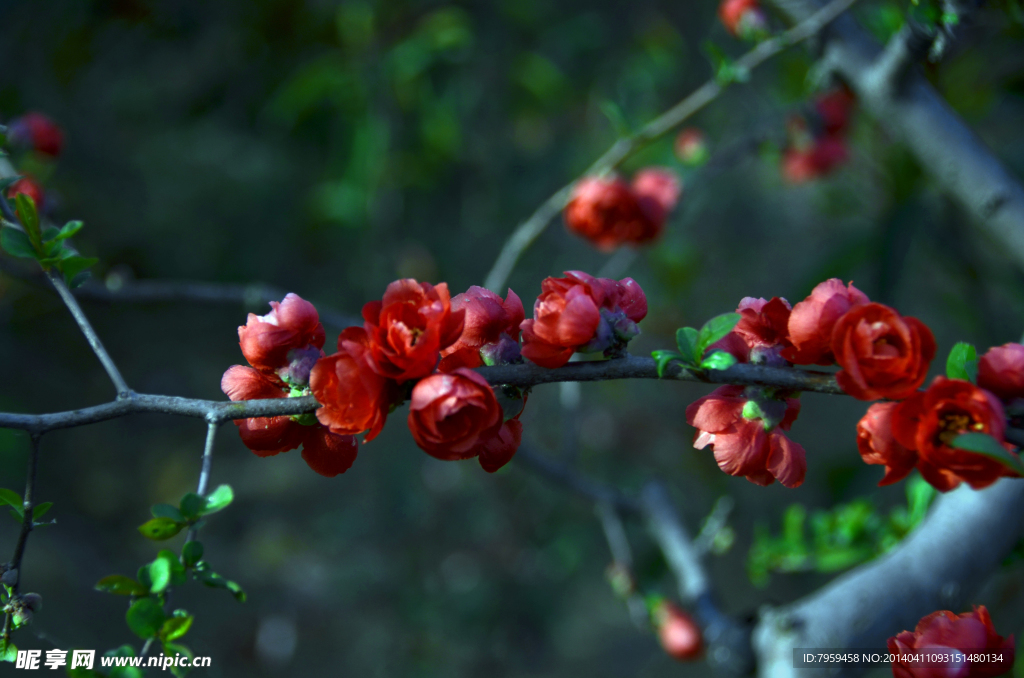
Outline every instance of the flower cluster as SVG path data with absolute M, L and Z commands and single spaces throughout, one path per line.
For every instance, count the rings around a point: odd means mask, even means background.
M 810 122 L 803 116 L 792 116 L 787 126 L 789 143 L 783 154 L 782 167 L 784 177 L 791 183 L 802 183 L 827 175 L 846 162 L 849 156 L 846 137 L 848 132 L 853 105 L 855 101 L 851 92 L 843 87 L 817 98 L 814 105 L 815 110 Z
M 1004 638 L 997 634 L 986 606 L 975 606 L 973 611 L 957 615 L 950 611 L 937 611 L 922 618 L 913 632 L 904 631 L 888 639 L 888 650 L 899 658 L 892 665 L 894 678 L 931 678 L 936 675 L 951 678 L 993 678 L 1011 670 L 1015 660 L 1014 637 Z M 931 659 L 938 656 L 949 657 L 949 661 L 939 665 Z M 968 655 L 984 654 L 984 661 L 972 661 Z M 921 661 L 914 661 L 913 657 L 921 655 L 925 655 Z
M 39 161 L 37 165 L 42 168 L 60 156 L 64 145 L 64 134 L 61 128 L 47 116 L 38 112 L 30 112 L 8 123 L 7 140 L 12 148 L 35 153 Z M 25 175 L 7 188 L 7 197 L 12 199 L 20 193 L 29 196 L 41 211 L 45 206 L 45 193 L 41 183 L 33 176 Z
M 363 324 L 342 330 L 333 354 L 324 356 L 325 334 L 312 305 L 291 293 L 265 317 L 250 315 L 247 325 L 238 329 L 241 348 L 251 367 L 233 366 L 224 375 L 221 388 L 234 400 L 314 395 L 320 405 L 314 415 L 237 420 L 244 445 L 262 457 L 303 446 L 303 457 L 318 473 L 335 476 L 351 467 L 357 452 L 356 434 L 368 442 L 380 433 L 390 412 L 408 399 L 408 426 L 418 447 L 443 461 L 476 458 L 485 470 L 492 473 L 508 463 L 520 445 L 523 430 L 519 420 L 527 395 L 512 387 L 494 388 L 472 368 L 522 362 L 524 356 L 545 367 L 564 365 L 575 351 L 602 351 L 611 356 L 640 331 L 635 324 L 647 314 L 646 297 L 632 278 L 619 281 L 595 278 L 581 272 L 568 272 L 564 278 L 545 278 L 533 319 L 526 320 L 522 302 L 511 289 L 504 298 L 476 285 L 453 299 L 445 283 L 433 285 L 406 278 L 389 284 L 381 300 L 364 305 Z
M 846 393 L 863 400 L 908 398 L 922 384 L 936 349 L 933 335 L 923 323 L 870 300 L 852 284 L 834 278 L 817 285 L 807 298 L 793 306 L 784 298 L 743 298 L 737 309 L 740 318 L 732 331 L 709 348 L 729 352 L 740 362 L 777 367 L 796 365 L 839 365 L 837 380 Z M 764 486 L 778 480 L 789 488 L 802 484 L 806 469 L 805 450 L 784 435 L 800 412 L 796 394 L 769 388 L 725 386 L 692 404 L 687 410 L 687 421 L 698 429 L 694 445 L 698 450 L 710 446 L 720 467 L 729 474 L 747 477 L 750 481 Z M 874 409 L 865 420 L 879 421 L 880 410 Z M 876 426 L 871 430 L 892 437 L 887 427 Z
M 682 190 L 681 182 L 671 171 L 659 168 L 649 168 L 636 173 L 631 184 L 618 177 L 588 177 L 576 184 L 563 214 L 568 230 L 587 239 L 600 249 L 610 251 L 624 244 L 641 245 L 655 240 L 663 230 L 666 219 L 678 201 Z

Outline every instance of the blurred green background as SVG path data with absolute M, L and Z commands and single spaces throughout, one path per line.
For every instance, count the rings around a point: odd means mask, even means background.
M 399 276 L 449 283 L 454 294 L 482 281 L 508 233 L 548 195 L 584 170 L 616 137 L 607 102 L 634 128 L 673 104 L 711 75 L 707 40 L 734 57 L 747 49 L 720 27 L 713 2 L 528 0 L 443 2 L 20 0 L 0 4 L 0 115 L 7 121 L 28 110 L 45 111 L 67 130 L 67 149 L 48 182 L 56 220 L 84 219 L 77 247 L 100 260 L 95 276 L 268 283 L 352 315 Z M 491 477 L 473 462 L 439 463 L 415 448 L 401 410 L 345 475 L 326 480 L 310 471 L 295 452 L 261 460 L 244 449 L 230 424 L 219 432 L 211 482 L 232 484 L 239 499 L 202 529 L 208 562 L 249 591 L 247 604 L 193 584 L 174 592 L 174 604 L 198 616 L 185 641 L 197 655 L 213 656 L 212 676 L 595 676 L 704 674 L 703 664 L 679 665 L 634 626 L 603 577 L 609 553 L 591 506 L 515 464 Z M 692 121 L 708 133 L 713 159 L 702 168 L 684 168 L 674 159 L 670 137 L 627 162 L 626 172 L 648 164 L 668 165 L 684 176 L 685 193 L 661 241 L 616 271 L 640 281 L 652 309 L 631 352 L 672 347 L 675 328 L 732 310 L 743 296 L 803 298 L 818 281 L 837 275 L 932 327 L 941 347 L 934 374 L 958 339 L 988 346 L 1021 339 L 1024 276 L 866 115 L 856 115 L 849 163 L 825 179 L 797 186 L 784 183 L 778 165 L 787 116 L 807 109 L 814 91 L 813 54 L 800 47 L 776 58 Z M 735 544 L 709 564 L 725 610 L 742 617 L 815 589 L 833 574 L 773 574 L 765 588 L 754 587 L 745 570 L 756 523 L 778 535 L 786 507 L 797 501 L 811 510 L 866 497 L 885 512 L 905 502 L 904 487 L 876 488 L 882 470 L 860 462 L 853 430 L 866 405 L 844 398 L 808 394 L 791 436 L 808 450 L 808 479 L 800 489 L 762 488 L 720 472 L 710 453 L 693 450 L 683 409 L 710 389 L 699 385 L 637 381 L 582 385 L 578 468 L 632 491 L 653 476 L 668 482 L 692 532 L 723 494 L 734 498 Z M 131 574 L 160 548 L 137 533 L 152 503 L 173 502 L 195 486 L 205 426 L 194 420 L 146 414 L 44 436 L 38 488 L 58 522 L 31 535 L 22 586 L 45 596 L 45 610 L 14 640 L 20 647 L 109 649 L 134 640 L 124 623 L 126 599 L 95 592 L 91 585 L 109 573 Z M 241 359 L 235 329 L 254 306 L 84 303 L 130 386 L 141 392 L 220 399 L 219 375 Z M 111 385 L 58 299 L 3 255 L 0 285 L 0 410 L 44 412 L 97 404 L 113 397 Z M 961 46 L 927 76 L 1017 176 L 1024 176 L 1024 28 L 1014 5 L 980 9 Z M 554 223 L 520 262 L 509 283 L 529 308 L 543 277 L 578 268 L 596 274 L 610 259 Z M 564 437 L 558 385 L 536 388 L 523 417 L 526 440 L 545 454 L 560 455 Z M 1021 635 L 1024 564 L 1010 562 L 973 601 L 991 607 L 1000 633 Z M 0 486 L 22 489 L 28 441 L 23 434 L 0 431 Z M 641 525 L 629 526 L 647 587 L 672 595 L 675 590 Z M 906 4 L 864 0 L 857 17 L 883 38 L 899 26 Z M 0 520 L 0 545 L 12 549 L 18 525 Z M 328 349 L 340 328 L 328 326 Z

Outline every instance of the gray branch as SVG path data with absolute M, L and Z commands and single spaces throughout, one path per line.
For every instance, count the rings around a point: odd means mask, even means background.
M 759 675 L 765 678 L 811 678 L 858 675 L 871 666 L 844 664 L 839 675 L 832 670 L 794 669 L 793 648 L 884 648 L 887 638 L 904 630 L 913 629 L 920 618 L 942 608 L 960 612 L 1024 534 L 1024 480 L 1003 479 L 984 491 L 975 491 L 965 486 L 940 498 L 925 521 L 889 554 L 847 573 L 799 602 L 763 612 L 753 638 L 759 659 Z

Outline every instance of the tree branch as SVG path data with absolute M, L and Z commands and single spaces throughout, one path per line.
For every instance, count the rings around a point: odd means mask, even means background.
M 204 451 L 201 460 L 201 468 L 197 487 L 196 494 L 202 497 L 206 494 L 208 487 L 212 461 L 212 456 L 216 432 L 219 427 L 220 423 L 211 419 L 208 424 L 207 434 L 204 447 Z M 186 542 L 195 540 L 198 530 L 194 524 L 187 533 Z
M 31 435 L 31 441 L 32 449 L 29 457 L 26 478 L 26 485 L 22 506 L 23 514 L 22 525 L 11 561 L 4 568 L 4 583 L 11 588 L 11 600 L 18 594 L 22 569 L 22 562 L 27 544 L 28 537 L 34 527 L 35 487 L 37 474 L 40 439 L 39 435 Z M 8 612 L 5 616 L 0 638 L 2 646 L 5 650 L 9 642 L 12 622 L 12 613 Z M 8 582 L 13 577 L 13 581 Z
M 768 678 L 817 678 L 827 676 L 855 676 L 869 669 L 870 665 L 843 664 L 839 674 L 834 665 L 821 669 L 795 669 L 793 648 L 884 648 L 888 637 L 914 627 L 920 618 L 939 609 L 961 610 L 1024 534 L 1024 481 L 1004 478 L 991 487 L 977 492 L 966 486 L 939 498 L 926 520 L 890 553 L 843 575 L 801 601 L 764 612 L 753 636 L 759 660 L 759 675 Z
M 713 101 L 725 90 L 728 85 L 713 76 L 684 99 L 629 137 L 620 138 L 596 161 L 581 176 L 598 175 L 616 168 L 630 156 L 669 132 Z M 483 286 L 500 294 L 520 256 L 530 246 L 568 202 L 576 180 L 560 189 L 537 208 L 529 218 L 517 227 L 504 245 Z M 782 51 L 816 34 L 850 7 L 857 0 L 832 0 L 829 4 L 808 16 L 797 25 L 780 35 L 761 42 L 732 65 L 738 70 L 748 72 Z
M 959 202 L 1003 247 L 1019 266 L 1024 267 L 1024 188 L 919 73 L 906 73 L 901 87 L 894 87 L 888 78 L 900 74 L 900 68 L 892 68 L 892 59 L 880 58 L 881 48 L 849 17 L 842 17 L 829 27 L 825 41 L 823 58 L 826 65 L 852 88 L 865 108 L 890 135 L 907 146 L 917 156 L 920 166 L 934 178 L 943 190 Z M 819 10 L 818 0 L 771 0 L 792 22 L 801 22 Z M 892 40 L 905 41 L 907 35 L 900 33 Z M 897 52 L 898 43 L 891 48 L 891 55 Z

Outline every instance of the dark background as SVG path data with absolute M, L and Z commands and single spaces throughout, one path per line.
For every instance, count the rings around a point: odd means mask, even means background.
M 28 110 L 44 111 L 65 127 L 67 150 L 49 178 L 54 220 L 84 219 L 76 247 L 101 260 L 94 272 L 101 282 L 129 277 L 271 284 L 351 315 L 399 276 L 449 284 L 454 294 L 482 281 L 507 234 L 547 196 L 578 174 L 616 139 L 601 103 L 615 102 L 630 125 L 640 125 L 684 96 L 712 74 L 702 46 L 709 39 L 733 56 L 746 49 L 717 23 L 714 3 L 509 0 L 488 3 L 285 1 L 46 1 L 0 3 L 0 113 L 6 121 Z M 297 451 L 261 460 L 243 448 L 231 424 L 219 430 L 211 482 L 232 484 L 238 500 L 201 530 L 209 563 L 249 591 L 247 604 L 194 584 L 174 592 L 174 603 L 198 617 L 184 643 L 214 660 L 209 676 L 305 675 L 415 676 L 700 675 L 704 665 L 680 666 L 633 626 L 603 577 L 609 554 L 591 506 L 515 464 L 491 477 L 473 462 L 439 463 L 415 448 L 400 410 L 347 474 L 328 480 L 309 471 Z M 984 347 L 1021 339 L 1024 281 L 1020 272 L 867 116 L 856 116 L 849 163 L 826 179 L 795 187 L 784 183 L 778 166 L 787 115 L 804 110 L 813 91 L 813 53 L 797 47 L 758 70 L 750 83 L 734 87 L 693 121 L 709 134 L 713 160 L 697 171 L 678 165 L 668 138 L 626 165 L 667 164 L 683 174 L 686 190 L 662 240 L 628 263 L 652 307 L 631 352 L 672 347 L 675 328 L 732 310 L 743 296 L 803 298 L 817 282 L 836 275 L 931 326 L 940 344 L 936 375 L 955 340 Z M 44 437 L 37 490 L 58 523 L 32 534 L 24 564 L 22 586 L 45 597 L 45 610 L 14 640 L 20 647 L 108 649 L 137 641 L 123 622 L 126 599 L 91 590 L 108 573 L 132 574 L 161 548 L 136 532 L 154 502 L 173 502 L 195 486 L 205 427 L 198 421 L 143 414 Z M 709 566 L 726 610 L 742 617 L 764 604 L 788 602 L 829 580 L 826 574 L 775 575 L 765 590 L 753 587 L 744 568 L 756 521 L 778 531 L 782 510 L 793 501 L 817 508 L 866 496 L 884 508 L 903 502 L 904 487 L 875 488 L 882 471 L 860 462 L 853 430 L 866 405 L 851 399 L 808 394 L 791 436 L 808 450 L 808 479 L 800 489 L 761 488 L 719 472 L 710 453 L 693 450 L 683 409 L 709 389 L 700 385 L 638 381 L 582 385 L 579 469 L 633 491 L 651 476 L 669 481 L 689 528 L 694 531 L 720 495 L 733 496 L 736 544 Z M 235 328 L 266 305 L 82 303 L 135 391 L 217 399 L 223 369 L 242 361 Z M 112 386 L 56 296 L 4 255 L 0 280 L 0 410 L 44 412 L 97 404 L 113 397 Z M 1024 175 L 1024 30 L 1011 6 L 982 8 L 961 48 L 927 73 L 939 90 L 1018 176 Z M 571 268 L 597 273 L 609 259 L 554 223 L 524 258 L 509 281 L 529 309 L 543 278 Z M 546 454 L 558 455 L 563 439 L 558 385 L 536 388 L 523 417 L 527 441 Z M 1022 633 L 1022 565 L 1008 564 L 973 602 L 990 606 L 1001 634 Z M 22 489 L 28 441 L 22 433 L 0 432 L 0 486 Z M 641 525 L 630 532 L 650 590 L 675 591 Z M 883 38 L 896 27 L 906 4 L 864 0 L 857 16 Z M 18 525 L 0 520 L 0 543 L 12 549 Z M 340 328 L 328 326 L 328 349 Z

